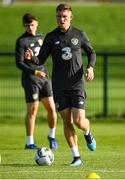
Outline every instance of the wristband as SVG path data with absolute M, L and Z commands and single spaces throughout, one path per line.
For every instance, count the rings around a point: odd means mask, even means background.
M 34 74 L 37 75 L 38 74 L 38 70 L 35 70 Z

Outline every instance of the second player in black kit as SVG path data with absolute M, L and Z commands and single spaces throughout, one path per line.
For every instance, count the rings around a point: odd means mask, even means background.
M 32 102 L 32 100 L 40 100 L 42 96 L 51 96 L 52 94 L 50 87 L 49 80 L 48 82 L 48 77 L 46 76 L 42 78 L 40 78 L 34 75 L 34 72 L 36 69 L 45 72 L 47 75 L 44 65 L 38 66 L 36 59 L 36 58 L 38 55 L 41 47 L 43 43 L 43 39 L 41 35 L 42 34 L 37 33 L 35 36 L 31 35 L 26 32 L 22 35 L 22 36 L 18 38 L 16 46 L 16 59 L 18 59 L 18 61 L 16 61 L 17 65 L 22 71 L 22 86 L 27 89 L 26 97 L 26 101 L 28 102 Z M 34 54 L 33 60 L 32 61 L 28 61 L 23 58 L 22 54 L 24 54 L 27 48 L 31 48 Z M 35 95 L 37 90 L 35 85 L 36 83 L 37 87 L 42 88 L 43 90 L 39 96 Z M 44 91 L 44 87 L 46 91 L 46 86 L 48 92 L 44 92 Z M 34 94 L 34 96 L 31 95 Z
M 36 59 L 36 58 L 38 55 L 43 42 L 43 40 L 42 36 L 38 33 L 37 32 L 36 36 L 31 35 L 26 32 L 17 40 L 16 51 L 16 59 L 19 61 L 16 61 L 17 65 L 22 71 L 22 85 L 26 90 L 27 91 L 26 96 L 26 101 L 28 102 L 32 102 L 32 100 L 40 100 L 41 98 L 42 97 L 47 96 L 47 97 L 52 95 L 52 90 L 51 92 L 50 85 L 48 79 L 48 77 L 46 76 L 43 78 L 38 77 L 34 75 L 34 70 L 38 69 L 46 73 L 47 74 L 45 69 L 44 65 L 38 66 Z M 32 61 L 28 61 L 22 58 L 23 57 L 22 54 L 24 54 L 27 48 L 31 48 L 34 54 L 33 60 Z M 39 96 L 35 95 L 37 92 L 36 86 L 43 89 L 41 90 Z M 45 91 L 44 93 L 44 89 L 45 87 Z M 34 95 L 34 96 L 31 95 L 35 94 Z M 47 88 L 47 92 L 46 90 Z
M 47 112 L 47 116 L 50 130 L 49 131 L 48 139 L 50 143 L 50 148 L 57 148 L 57 144 L 55 138 L 55 134 L 56 122 L 57 118 L 56 113 L 55 106 L 52 95 L 52 91 L 50 83 L 48 78 L 47 75 L 46 69 L 44 65 L 39 65 L 37 62 L 37 57 L 39 53 L 41 47 L 43 43 L 43 38 L 40 33 L 39 33 L 35 30 L 37 30 L 38 23 L 35 16 L 34 16 L 30 13 L 26 13 L 23 17 L 23 24 L 26 30 L 17 40 L 16 43 L 16 63 L 18 68 L 21 69 L 22 73 L 22 85 L 24 89 L 25 93 L 25 97 L 27 105 L 27 112 L 25 122 L 26 120 L 26 130 L 27 138 L 25 148 L 28 149 L 32 149 L 37 148 L 34 142 L 33 136 L 34 132 L 35 121 L 38 108 L 39 101 L 43 101 L 42 102 Z M 25 52 L 28 48 L 32 49 L 34 55 L 31 61 L 26 60 L 24 56 Z M 40 78 L 38 75 L 39 72 L 42 76 Z

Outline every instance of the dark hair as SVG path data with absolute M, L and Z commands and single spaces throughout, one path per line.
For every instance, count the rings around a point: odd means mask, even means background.
M 56 12 L 59 11 L 67 10 L 72 11 L 72 9 L 70 5 L 68 4 L 59 4 L 56 9 Z
M 30 13 L 25 13 L 27 14 L 24 14 L 22 21 L 23 19 L 23 26 L 25 23 L 29 23 L 28 24 L 32 22 L 34 20 L 36 20 L 36 17 Z

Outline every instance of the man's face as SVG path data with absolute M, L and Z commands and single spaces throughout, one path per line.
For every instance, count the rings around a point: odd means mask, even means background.
M 34 20 L 30 23 L 25 23 L 25 25 L 24 25 L 27 32 L 28 33 L 34 35 L 36 34 L 37 26 L 38 26 L 38 22 L 35 20 Z
M 57 11 L 56 18 L 57 16 L 57 22 L 60 29 L 65 32 L 66 31 L 67 31 L 70 26 L 70 23 L 72 19 L 72 12 L 68 10 L 65 10 L 61 11 Z

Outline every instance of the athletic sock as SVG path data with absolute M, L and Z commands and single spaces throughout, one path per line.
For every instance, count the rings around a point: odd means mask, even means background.
M 83 129 L 83 134 L 86 135 L 88 135 L 90 133 L 90 129 L 89 129 L 85 131 Z
M 75 146 L 71 148 L 71 152 L 73 157 L 80 157 L 79 151 L 77 146 Z
M 27 145 L 34 144 L 34 141 L 33 136 L 27 136 L 26 140 L 27 138 L 26 143 Z
M 55 138 L 55 132 L 56 128 L 50 128 L 49 131 L 48 136 L 52 138 Z

